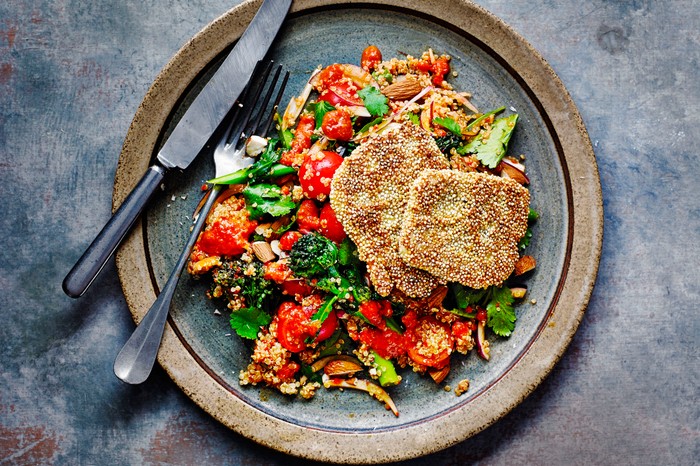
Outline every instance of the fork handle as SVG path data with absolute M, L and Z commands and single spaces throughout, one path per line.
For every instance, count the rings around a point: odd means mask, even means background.
M 150 167 L 147 172 L 93 241 L 66 276 L 62 285 L 64 292 L 69 296 L 75 298 L 82 296 L 104 266 L 128 232 L 163 179 L 166 169 L 157 164 Z
M 114 372 L 121 380 L 130 384 L 140 384 L 146 380 L 152 370 L 159 348 L 170 307 L 180 276 L 188 260 L 192 250 L 206 219 L 222 188 L 222 185 L 214 185 L 205 204 L 199 213 L 189 238 L 180 256 L 165 285 L 155 301 L 115 359 Z

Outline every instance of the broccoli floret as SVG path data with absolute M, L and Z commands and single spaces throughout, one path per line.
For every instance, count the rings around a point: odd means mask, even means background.
M 324 276 L 328 273 L 328 269 L 336 264 L 338 257 L 338 247 L 330 240 L 317 233 L 310 233 L 299 239 L 293 246 L 290 252 L 290 267 L 296 276 L 308 278 L 312 278 Z
M 445 136 L 439 137 L 435 139 L 436 142 L 439 148 L 444 154 L 449 155 L 452 148 L 456 148 L 460 146 L 462 142 L 462 138 L 452 133 L 449 133 Z
M 230 299 L 242 295 L 245 299 L 247 308 L 268 309 L 273 303 L 275 291 L 274 283 L 265 279 L 262 264 L 258 261 L 246 262 L 240 259 L 226 260 L 222 264 L 213 275 L 213 282 L 212 289 L 215 290 L 218 286 L 224 294 Z

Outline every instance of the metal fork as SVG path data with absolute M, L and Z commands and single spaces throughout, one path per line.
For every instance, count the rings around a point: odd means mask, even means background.
M 215 185 L 210 189 L 206 202 L 199 212 L 186 245 L 160 294 L 115 359 L 114 370 L 117 377 L 130 384 L 139 384 L 145 381 L 151 373 L 162 338 L 172 299 L 179 279 L 209 213 L 224 185 Z M 271 98 L 274 93 L 282 69 L 281 64 L 277 67 L 271 82 L 266 86 L 272 67 L 272 62 L 262 63 L 257 64 L 253 77 L 258 76 L 260 69 L 265 68 L 256 83 L 254 78 L 249 82 L 244 95 L 222 124 L 223 132 L 213 154 L 215 165 L 216 177 L 225 175 L 252 163 L 251 159 L 245 157 L 245 142 L 250 135 L 266 136 L 272 125 L 277 107 L 284 91 L 290 72 L 286 72 L 275 98 L 268 117 L 264 119 Z M 261 95 L 267 86 L 267 91 L 261 101 Z M 257 114 L 253 108 L 259 102 Z

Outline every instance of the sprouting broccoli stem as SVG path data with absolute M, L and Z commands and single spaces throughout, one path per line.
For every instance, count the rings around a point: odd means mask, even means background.
M 208 183 L 213 184 L 221 184 L 226 185 L 247 183 L 251 181 L 250 174 L 250 168 L 249 166 L 227 175 L 209 180 Z M 293 167 L 277 163 L 271 166 L 267 175 L 270 178 L 277 178 L 289 174 L 296 173 L 296 171 Z
M 382 387 L 396 385 L 402 380 L 398 375 L 392 362 L 382 357 L 374 351 L 371 352 L 374 361 L 373 364 L 379 374 L 378 381 Z

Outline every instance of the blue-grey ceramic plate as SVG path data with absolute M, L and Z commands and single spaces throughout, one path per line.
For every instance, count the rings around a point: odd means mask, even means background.
M 285 396 L 265 388 L 239 387 L 237 373 L 248 365 L 250 348 L 230 330 L 225 305 L 205 299 L 205 283 L 182 276 L 158 360 L 179 386 L 196 402 L 224 424 L 258 442 L 295 455 L 326 461 L 376 463 L 419 456 L 457 443 L 496 421 L 527 396 L 549 371 L 565 349 L 579 323 L 595 279 L 602 235 L 602 209 L 599 180 L 593 152 L 577 111 L 560 81 L 537 53 L 501 21 L 475 5 L 462 1 L 402 2 L 389 0 L 350 5 L 334 1 L 297 1 L 270 55 L 292 72 L 285 100 L 299 92 L 314 67 L 339 62 L 358 63 L 362 51 L 368 44 L 378 45 L 385 58 L 405 54 L 419 55 L 428 48 L 451 55 L 454 87 L 473 93 L 472 102 L 483 111 L 503 105 L 521 116 L 509 148 L 511 154 L 526 156 L 533 208 L 540 213 L 528 253 L 537 258 L 537 269 L 527 278 L 528 298 L 517 307 L 517 329 L 509 339 L 492 338 L 491 360 L 457 356 L 444 386 L 406 370 L 402 384 L 390 390 L 401 414 L 398 418 L 362 392 L 320 390 L 311 402 Z M 210 25 L 181 49 L 159 76 L 136 115 L 125 144 L 115 183 L 115 205 L 121 202 L 146 167 L 191 94 L 209 77 L 223 51 L 238 37 L 260 2 L 250 1 L 238 6 Z M 200 185 L 214 173 L 211 157 L 201 157 L 184 173 L 169 173 L 166 184 L 120 252 L 117 263 L 124 291 L 135 320 L 139 321 L 166 280 L 186 240 L 192 213 L 201 196 Z M 470 390 L 460 397 L 442 388 L 469 378 Z

